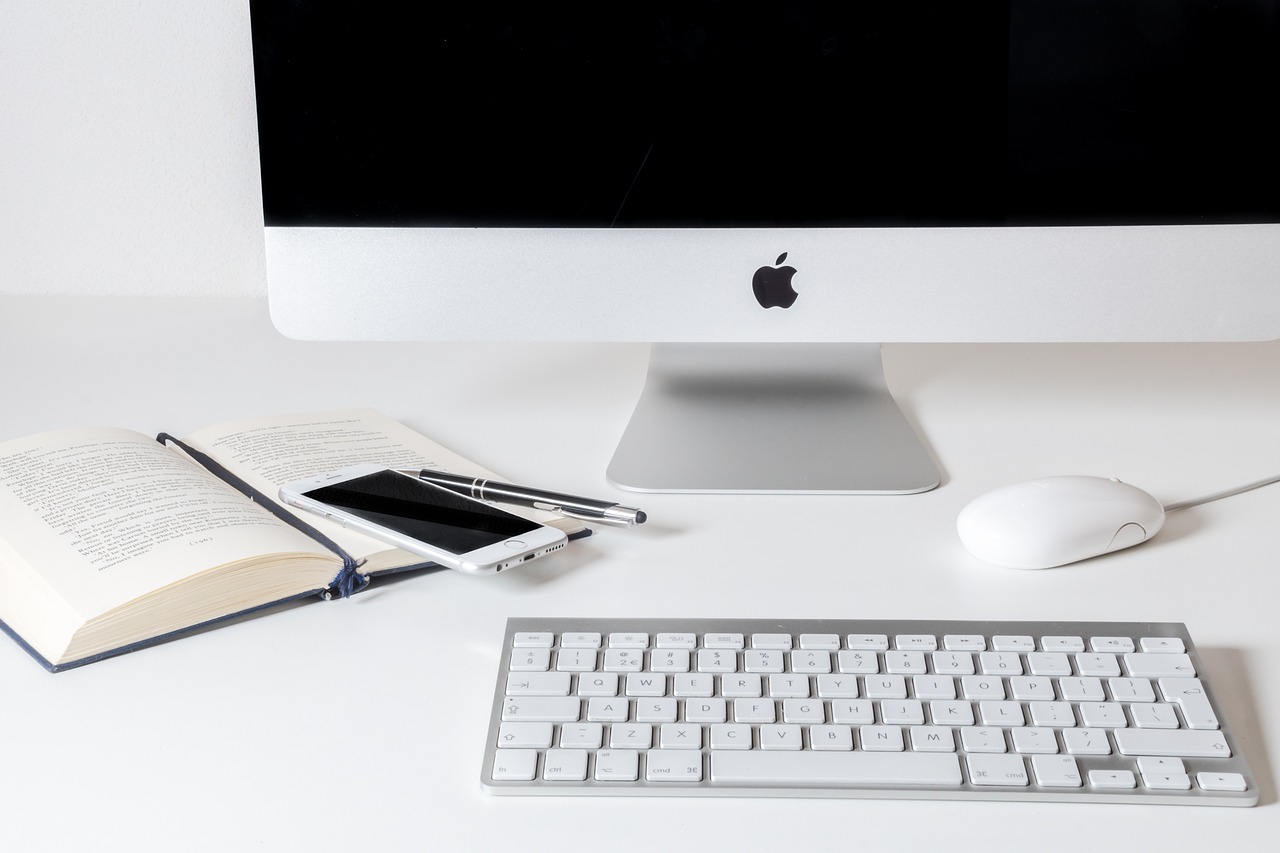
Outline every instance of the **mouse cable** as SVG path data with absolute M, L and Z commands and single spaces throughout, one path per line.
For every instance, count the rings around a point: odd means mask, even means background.
M 1172 512 L 1196 506 L 1229 497 L 1279 482 L 1280 476 L 1275 476 L 1238 487 L 1198 498 L 1176 502 L 1164 506 L 1165 512 Z

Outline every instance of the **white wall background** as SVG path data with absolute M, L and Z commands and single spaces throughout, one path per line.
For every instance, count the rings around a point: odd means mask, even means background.
M 252 295 L 265 293 L 262 232 L 248 6 L 246 0 L 0 0 L 0 294 Z

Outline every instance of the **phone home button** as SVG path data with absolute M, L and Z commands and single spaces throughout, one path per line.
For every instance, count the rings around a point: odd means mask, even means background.
M 523 540 L 515 539 L 509 539 L 503 544 L 507 547 L 516 549 L 525 547 L 525 543 Z

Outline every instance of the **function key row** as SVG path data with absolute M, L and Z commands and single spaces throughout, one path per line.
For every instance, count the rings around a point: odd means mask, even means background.
M 847 635 L 807 633 L 794 637 L 790 634 L 758 633 L 747 635 L 740 633 L 671 633 L 617 632 L 604 635 L 597 632 L 567 632 L 559 636 L 559 646 L 564 649 L 668 649 L 761 650 L 950 651 L 1062 652 L 1067 653 L 1184 653 L 1184 643 L 1176 637 L 1143 637 L 1136 642 L 1130 637 L 1108 637 L 1044 636 L 996 635 L 989 638 L 982 635 L 919 635 L 851 634 Z M 514 647 L 521 649 L 550 649 L 556 645 L 556 635 L 551 632 L 519 632 L 514 635 Z

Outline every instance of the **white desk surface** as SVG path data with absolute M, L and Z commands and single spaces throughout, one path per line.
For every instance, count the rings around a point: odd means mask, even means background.
M 1076 849 L 1078 845 L 1187 850 L 1227 843 L 1240 850 L 1267 847 L 1280 837 L 1275 771 L 1280 758 L 1279 485 L 1176 514 L 1156 539 L 1140 548 L 1057 571 L 1015 572 L 978 564 L 956 542 L 954 516 L 970 498 L 997 486 L 1044 474 L 1096 472 L 1138 484 L 1168 503 L 1280 472 L 1280 344 L 1103 346 L 889 346 L 884 351 L 890 387 L 924 435 L 945 476 L 941 489 L 913 497 L 634 497 L 653 520 L 634 531 L 603 530 L 552 559 L 482 580 L 444 572 L 398 580 L 351 600 L 298 607 L 53 676 L 7 640 L 0 642 L 5 740 L 0 752 L 0 848 L 7 850 L 318 850 L 807 849 Z M 496 798 L 480 791 L 478 777 L 503 620 L 516 615 L 899 617 L 1186 621 L 1261 784 L 1261 805 L 1252 809 L 807 799 Z M 511 478 L 589 494 L 613 494 L 602 473 L 643 377 L 646 349 L 635 345 L 479 345 L 300 343 L 275 334 L 260 300 L 0 297 L 0 439 L 71 425 L 106 424 L 181 434 L 201 426 L 266 413 L 371 405 Z

